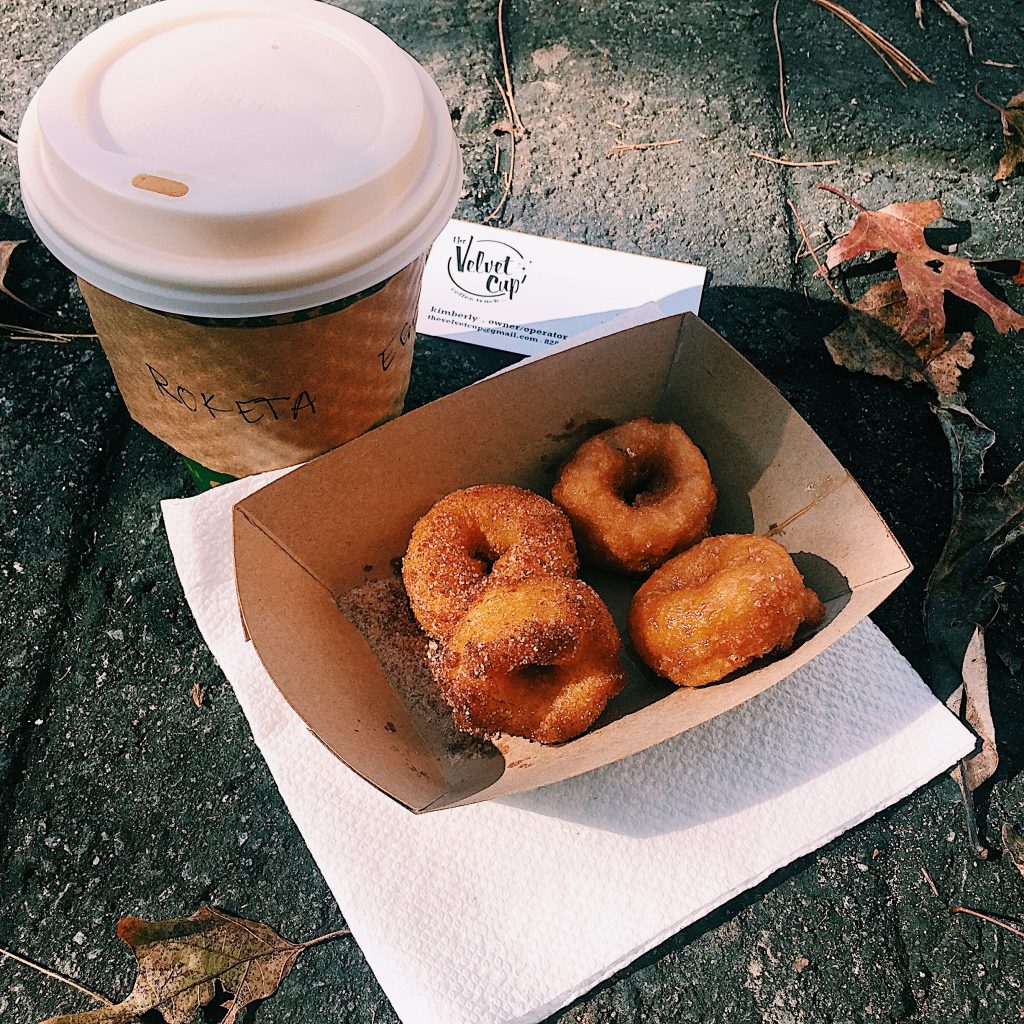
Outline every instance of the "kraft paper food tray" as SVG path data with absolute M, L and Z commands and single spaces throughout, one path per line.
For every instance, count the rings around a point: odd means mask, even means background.
M 234 507 L 234 542 L 239 604 L 249 638 L 283 695 L 323 744 L 361 776 L 415 812 L 441 809 L 536 788 L 609 763 L 681 733 L 754 697 L 818 654 L 873 610 L 911 571 L 905 554 L 859 486 L 779 392 L 726 342 L 691 313 L 625 331 L 512 369 L 387 423 L 271 484 Z M 706 454 L 720 498 L 712 532 L 769 533 L 786 547 L 829 611 L 820 628 L 799 633 L 793 651 L 742 670 L 724 683 L 699 689 L 677 689 L 647 671 L 626 642 L 627 685 L 589 732 L 559 747 L 499 735 L 476 757 L 452 756 L 441 743 L 425 740 L 361 634 L 338 609 L 337 599 L 369 578 L 391 576 L 417 519 L 441 497 L 458 488 L 489 482 L 514 483 L 548 495 L 558 467 L 586 437 L 608 425 L 643 415 L 679 422 Z M 640 581 L 583 571 L 609 605 L 623 634 L 628 603 Z

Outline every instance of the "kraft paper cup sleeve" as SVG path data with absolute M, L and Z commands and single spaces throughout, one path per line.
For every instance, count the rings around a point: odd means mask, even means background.
M 115 297 L 83 281 L 79 283 L 126 406 L 134 420 L 182 454 L 212 470 L 238 476 L 291 466 L 334 448 L 401 412 L 408 384 L 414 346 L 417 305 L 424 260 L 422 256 L 377 289 L 339 310 L 261 326 L 212 326 L 156 312 Z

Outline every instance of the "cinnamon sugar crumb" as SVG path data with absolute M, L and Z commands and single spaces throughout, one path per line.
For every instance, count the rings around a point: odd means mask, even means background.
M 435 677 L 442 654 L 440 646 L 423 632 L 413 617 L 401 578 L 371 580 L 341 595 L 337 602 L 338 608 L 360 632 L 378 660 L 390 684 L 403 701 L 417 730 L 429 748 L 446 756 L 484 754 L 487 746 L 476 738 L 457 729 L 450 708 L 440 693 Z

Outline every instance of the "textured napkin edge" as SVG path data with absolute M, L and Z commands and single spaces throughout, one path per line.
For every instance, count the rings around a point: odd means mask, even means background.
M 955 758 L 934 758 L 911 782 L 891 789 L 868 807 L 799 847 L 786 861 L 772 865 L 748 877 L 719 896 L 675 921 L 644 942 L 618 957 L 606 967 L 526 1013 L 508 1020 L 506 1024 L 537 1024 L 623 970 L 636 960 L 671 937 L 798 860 L 825 846 L 839 836 L 903 799 L 934 778 L 972 750 L 974 745 L 973 737 L 965 731 L 962 749 Z M 267 754 L 260 742 L 268 743 L 277 729 L 266 728 L 260 722 L 258 740 L 247 702 L 239 695 L 234 682 L 225 672 L 205 630 L 199 623 L 189 594 L 185 592 L 186 601 L 207 646 L 231 687 L 245 717 L 254 741 L 275 782 L 279 795 L 353 936 L 362 949 L 359 924 L 348 920 L 339 897 L 320 864 L 301 821 L 297 818 L 281 786 L 288 769 L 284 763 L 278 764 L 276 753 Z M 228 486 L 240 493 L 223 513 L 228 515 L 234 504 L 287 473 L 289 469 L 248 478 Z M 164 515 L 165 528 L 175 563 L 192 538 L 182 530 L 183 523 L 170 524 Z M 193 498 L 171 499 L 161 503 L 162 508 L 203 498 L 199 495 Z M 370 961 L 365 960 L 387 997 L 392 999 Z M 888 638 L 879 630 L 881 641 L 888 643 Z M 922 680 L 917 684 L 932 694 Z M 218 497 L 229 497 L 223 491 Z
M 563 1008 L 626 968 L 637 959 L 678 933 L 802 858 L 824 847 L 837 838 L 912 794 L 935 778 L 973 750 L 975 745 L 972 737 L 965 732 L 964 747 L 953 760 L 940 759 L 937 767 L 925 771 L 906 787 L 896 787 L 862 813 L 854 815 L 822 836 L 800 847 L 790 859 L 751 876 L 724 894 L 665 928 L 650 941 L 642 944 L 622 956 L 605 970 L 597 972 L 585 981 L 548 1001 L 545 1005 L 518 1017 L 509 1019 L 508 1024 L 539 1024 L 554 1012 Z

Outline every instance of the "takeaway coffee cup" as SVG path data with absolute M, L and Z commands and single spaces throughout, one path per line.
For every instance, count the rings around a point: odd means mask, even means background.
M 83 39 L 52 69 L 28 107 L 18 140 L 22 190 L 28 216 L 44 244 L 76 274 L 126 405 L 134 419 L 180 452 L 207 481 L 292 465 L 336 446 L 400 412 L 409 378 L 423 256 L 454 210 L 462 184 L 462 164 L 446 104 L 428 74 L 389 38 L 360 18 L 314 0 L 164 0 L 115 19 Z

